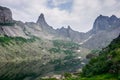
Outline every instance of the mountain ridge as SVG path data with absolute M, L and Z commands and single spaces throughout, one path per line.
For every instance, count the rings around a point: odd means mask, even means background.
M 85 33 L 82 32 L 74 31 L 69 25 L 68 28 L 64 28 L 64 27 L 57 29 L 55 29 L 51 26 L 48 25 L 46 21 L 43 13 L 41 13 L 37 21 L 35 22 L 37 23 L 32 22 L 28 22 L 24 23 L 20 21 L 11 20 L 14 21 L 14 25 L 13 26 L 9 25 L 3 25 L 5 26 L 0 25 L 0 34 L 4 35 L 13 36 L 20 36 L 26 38 L 30 38 L 32 36 L 40 37 L 52 40 L 53 39 L 61 39 L 65 40 L 66 39 L 70 41 L 73 41 L 78 43 L 82 46 L 86 48 L 93 49 L 101 49 L 103 47 L 107 46 L 110 42 L 111 41 L 119 35 L 120 25 L 120 19 L 118 18 L 114 15 L 113 15 L 110 17 L 101 15 L 97 17 L 93 25 L 93 28 L 89 31 Z M 9 17 L 10 15 L 10 20 L 12 19 L 12 15 L 10 13 Z M 5 14 L 4 16 L 0 16 L 0 18 L 5 17 L 6 17 Z M 97 44 L 96 45 L 94 44 L 95 40 Z M 0 8 L 2 11 L 4 8 L 3 6 L 2 9 Z M 8 13 L 3 11 L 2 13 Z M 97 45 L 100 43 L 101 43 L 101 45 Z M 92 47 L 89 45 L 93 45 Z M 8 12 L 10 12 L 9 10 Z M 102 40 L 100 39 L 102 38 Z M 108 35 L 109 34 L 111 35 Z M 100 37 L 101 35 L 101 38 Z

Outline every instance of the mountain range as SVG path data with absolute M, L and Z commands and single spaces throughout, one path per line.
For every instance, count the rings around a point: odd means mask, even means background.
M 47 23 L 45 17 L 43 13 L 41 13 L 36 22 L 27 22 L 17 21 L 12 18 L 12 12 L 9 8 L 0 6 L 0 70 L 2 70 L 0 73 L 0 79 L 3 80 L 39 80 L 35 78 L 48 75 L 63 73 L 66 72 L 73 72 L 77 70 L 82 68 L 87 62 L 88 64 L 88 59 L 86 59 L 86 55 L 87 55 L 95 50 L 100 50 L 110 44 L 110 42 L 114 39 L 119 35 L 120 27 L 120 18 L 118 18 L 114 15 L 110 16 L 111 17 L 101 15 L 96 18 L 94 23 L 93 24 L 93 28 L 87 32 L 86 33 L 73 30 L 69 24 L 67 28 L 63 27 L 56 29 L 55 29 Z
M 0 34 L 2 35 L 13 36 L 18 36 L 26 38 L 31 38 L 29 37 L 34 36 L 39 37 L 51 40 L 58 39 L 60 39 L 72 41 L 79 43 L 82 46 L 89 49 L 100 49 L 106 46 L 115 38 L 119 35 L 120 25 L 120 18 L 118 18 L 114 15 L 113 15 L 110 17 L 101 15 L 97 17 L 93 25 L 93 28 L 89 31 L 85 33 L 76 31 L 74 31 L 69 25 L 68 28 L 64 28 L 64 27 L 57 29 L 55 29 L 46 22 L 45 18 L 43 13 L 41 13 L 36 23 L 34 22 L 28 22 L 22 23 L 24 22 L 20 21 L 13 20 L 12 15 L 12 13 L 10 9 L 1 6 L 0 9 Z

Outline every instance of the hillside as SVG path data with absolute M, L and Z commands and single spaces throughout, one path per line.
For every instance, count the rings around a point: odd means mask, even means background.
M 90 77 L 95 75 L 108 74 L 108 73 L 114 75 L 118 78 L 120 79 L 120 35 L 119 37 L 113 40 L 110 45 L 102 50 L 99 54 L 99 56 L 92 59 L 90 61 L 83 69 L 83 75 L 87 77 Z
M 20 37 L 15 37 L 1 36 L 0 39 L 0 76 L 0 80 L 7 80 L 7 79 L 11 80 L 15 79 L 20 80 L 28 78 L 34 79 L 35 78 L 38 76 L 50 75 L 59 74 L 65 72 L 71 72 L 75 71 L 83 66 L 84 65 L 80 63 L 85 61 L 85 55 L 88 53 L 81 54 L 77 51 L 82 48 L 76 43 L 68 41 L 54 40 L 48 40 L 42 39 L 35 37 L 27 39 Z M 78 57 L 82 56 L 81 57 L 81 58 Z M 70 66 L 71 65 L 73 66 Z
M 110 45 L 105 48 L 102 49 L 102 51 L 100 51 L 99 56 L 92 58 L 89 62 L 84 68 L 83 66 L 82 73 L 77 73 L 77 76 L 76 73 L 73 77 L 71 74 L 71 77 L 69 73 L 69 75 L 67 75 L 66 79 L 63 80 L 119 80 L 120 78 L 120 35 L 119 37 L 113 40 L 110 44 Z M 49 79 L 47 80 L 51 80 L 53 79 Z M 75 76 L 77 77 L 74 77 Z

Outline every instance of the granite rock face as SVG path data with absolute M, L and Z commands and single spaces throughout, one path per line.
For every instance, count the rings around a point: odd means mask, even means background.
M 13 21 L 12 17 L 12 13 L 10 9 L 5 7 L 0 6 L 0 23 L 4 24 L 5 23 L 12 23 Z
M 56 33 L 55 29 L 53 29 L 53 27 L 48 25 L 46 21 L 43 13 L 41 13 L 36 23 L 37 24 L 42 28 L 42 30 L 51 34 L 55 35 Z
M 120 19 L 118 18 L 114 15 L 110 16 L 112 17 L 104 16 L 101 15 L 97 17 L 94 23 L 93 28 L 94 29 L 92 29 L 88 32 L 89 36 L 92 36 L 82 45 L 85 47 L 91 49 L 100 49 L 107 46 L 109 43 L 110 45 L 110 42 L 118 36 L 120 32 Z
M 101 15 L 97 17 L 93 25 L 93 31 L 96 32 L 102 30 L 107 30 L 107 31 L 112 29 L 115 28 L 120 27 L 120 19 L 118 18 L 114 15 L 113 15 L 110 17 Z
M 26 34 L 24 32 L 24 23 L 20 21 L 16 21 L 12 19 L 12 13 L 10 9 L 5 7 L 0 6 L 0 35 L 5 35 L 14 37 L 17 36 L 23 37 L 27 38 Z

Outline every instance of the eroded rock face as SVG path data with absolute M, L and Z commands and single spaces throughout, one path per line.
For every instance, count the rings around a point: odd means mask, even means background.
M 118 36 L 120 32 L 120 19 L 118 18 L 114 15 L 110 16 L 111 17 L 107 16 L 99 15 L 101 16 L 98 16 L 94 23 L 93 28 L 94 29 L 91 29 L 88 33 L 91 35 L 88 35 L 92 37 L 87 39 L 87 41 L 82 45 L 86 48 L 93 49 L 103 49 L 101 48 L 105 47 L 110 44 L 110 42 Z
M 118 18 L 114 15 L 113 15 L 110 17 L 101 15 L 99 16 L 98 16 L 94 23 L 93 28 L 93 30 L 92 31 L 96 33 L 97 32 L 103 30 L 110 31 L 108 30 L 114 29 L 120 27 L 120 19 Z
M 0 6 L 0 23 L 4 24 L 5 23 L 12 23 L 13 21 L 12 17 L 12 13 L 10 9 L 5 7 Z
M 42 28 L 42 30 L 51 34 L 56 34 L 55 28 L 54 30 L 53 27 L 48 25 L 48 23 L 46 21 L 43 13 L 41 13 L 36 23 L 37 24 Z

